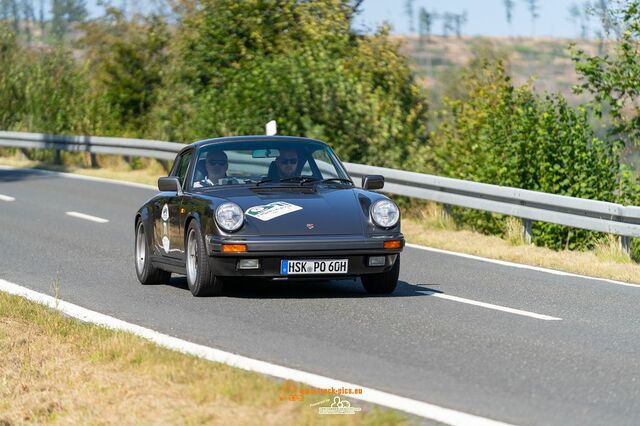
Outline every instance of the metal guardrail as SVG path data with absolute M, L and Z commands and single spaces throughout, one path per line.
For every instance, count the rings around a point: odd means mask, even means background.
M 345 167 L 352 177 L 360 177 L 371 174 L 385 175 L 385 192 L 439 202 L 443 204 L 459 206 L 518 217 L 523 220 L 526 238 L 530 241 L 531 221 L 539 221 L 619 235 L 624 249 L 629 250 L 630 237 L 640 237 L 640 207 L 565 196 L 501 186 L 365 165 L 345 163 Z M 50 148 L 70 151 L 148 157 L 171 161 L 184 145 L 176 143 L 136 139 L 84 136 L 63 136 L 33 133 L 5 132 L 0 131 L 0 146 L 27 148 Z
M 148 157 L 163 160 L 174 160 L 176 153 L 185 145 L 178 143 L 149 140 L 108 137 L 82 136 L 67 136 L 33 133 L 14 132 L 0 131 L 0 146 L 27 148 L 43 148 L 56 149 L 74 152 L 86 152 L 94 154 L 106 154 Z

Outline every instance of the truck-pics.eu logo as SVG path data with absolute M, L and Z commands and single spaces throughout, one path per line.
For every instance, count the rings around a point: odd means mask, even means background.
M 323 415 L 340 414 L 349 414 L 351 415 L 362 410 L 360 407 L 352 407 L 350 402 L 346 400 L 342 400 L 339 396 L 335 396 L 332 402 L 330 407 L 319 407 L 319 414 Z

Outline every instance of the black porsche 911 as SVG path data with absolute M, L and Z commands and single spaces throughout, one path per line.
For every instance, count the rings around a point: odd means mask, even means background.
M 232 283 L 234 277 L 258 277 L 272 280 L 360 278 L 367 293 L 386 294 L 393 292 L 397 284 L 404 238 L 400 230 L 400 214 L 397 205 L 384 195 L 370 191 L 383 188 L 384 178 L 378 175 L 364 176 L 361 189 L 357 188 L 330 147 L 321 141 L 305 138 L 278 136 L 248 136 L 212 139 L 187 145 L 177 154 L 170 176 L 158 179 L 159 193 L 141 207 L 135 215 L 135 266 L 139 281 L 144 284 L 168 282 L 172 273 L 186 275 L 189 288 L 195 296 L 221 294 L 224 283 Z

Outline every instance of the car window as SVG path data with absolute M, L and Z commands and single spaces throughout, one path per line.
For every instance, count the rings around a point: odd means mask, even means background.
M 324 149 L 319 149 L 313 152 L 313 158 L 324 179 L 331 178 L 338 178 L 340 177 L 334 163 L 329 154 L 328 150 Z
M 192 151 L 189 151 L 181 156 L 180 158 L 176 160 L 177 164 L 175 165 L 171 176 L 179 177 L 178 178 L 182 187 L 184 187 L 186 177 L 188 169 L 190 159 L 192 155 Z

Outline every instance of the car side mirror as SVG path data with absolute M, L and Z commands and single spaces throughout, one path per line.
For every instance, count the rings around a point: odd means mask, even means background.
M 158 180 L 158 189 L 163 192 L 175 192 L 179 195 L 182 195 L 182 189 L 179 181 L 177 177 L 160 177 Z
M 373 190 L 382 189 L 384 186 L 384 177 L 381 175 L 367 175 L 362 178 L 362 188 L 366 190 Z

